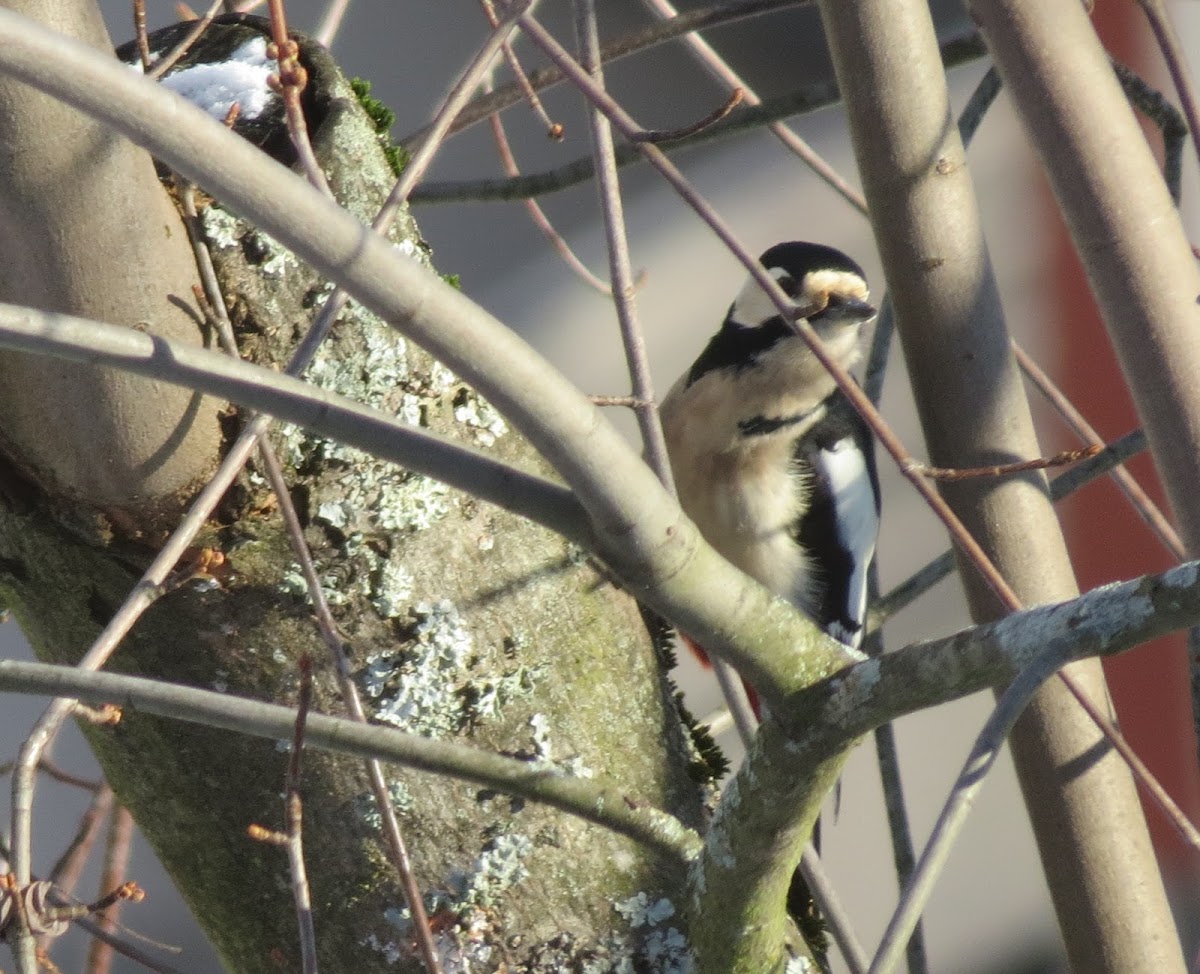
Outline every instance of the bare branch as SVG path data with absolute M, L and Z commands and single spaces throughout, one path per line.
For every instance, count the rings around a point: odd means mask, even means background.
M 1193 135 L 1193 145 L 1200 153 L 1200 146 L 1196 142 L 1196 133 L 1200 131 L 1200 111 L 1194 79 L 1188 65 L 1186 54 L 1168 10 L 1162 0 L 1137 0 L 1149 22 L 1168 68 L 1187 121 L 1187 127 Z
M 423 737 L 384 726 L 313 714 L 306 724 L 306 742 L 309 747 L 441 773 L 547 804 L 641 842 L 656 854 L 686 865 L 698 848 L 699 838 L 670 815 L 647 806 L 592 779 L 569 777 L 558 768 L 512 759 L 453 742 Z M 146 679 L 58 666 L 4 660 L 0 662 L 0 691 L 47 694 L 101 702 L 119 699 L 152 714 L 276 740 L 287 740 L 294 729 L 294 709 Z
M 485 179 L 444 182 L 430 181 L 415 188 L 410 198 L 414 204 L 474 201 L 499 201 L 532 198 L 566 189 L 594 178 L 596 172 L 590 155 L 551 170 L 508 179 Z M 840 98 L 833 82 L 816 82 L 791 93 L 766 100 L 756 106 L 748 102 L 728 117 L 688 137 L 663 145 L 669 151 L 693 147 L 770 126 L 797 114 L 805 114 L 836 103 Z M 986 53 L 977 35 L 971 34 L 945 41 L 942 48 L 947 67 L 976 60 Z M 635 144 L 617 146 L 616 157 L 617 168 L 644 161 L 645 157 L 637 151 Z M 794 133 L 785 141 L 794 150 L 801 148 Z M 860 195 L 852 191 L 849 200 L 852 204 Z M 494 113 L 484 112 L 476 122 Z
M 321 21 L 313 36 L 315 40 L 327 47 L 331 46 L 341 25 L 342 21 L 349 6 L 350 0 L 329 0 Z
M 128 866 L 134 827 L 133 819 L 129 810 L 117 804 L 110 824 L 99 888 L 102 896 L 111 900 L 102 910 L 94 910 L 99 928 L 111 934 L 117 929 L 121 903 L 126 897 L 120 894 L 126 887 L 126 871 Z M 88 951 L 86 974 L 110 974 L 114 950 L 112 943 L 99 938 L 93 938 Z
M 1021 369 L 1077 435 L 1086 442 L 1092 443 L 1097 454 L 1103 450 L 1103 439 L 1074 405 L 1030 355 L 1014 342 L 1013 348 Z M 1125 466 L 1113 467 L 1113 479 L 1132 505 L 1168 551 L 1178 561 L 1187 560 L 1187 554 L 1182 542 L 1165 516 Z
M 888 925 L 871 965 L 869 974 L 889 974 L 898 962 L 926 906 L 955 839 L 964 825 L 976 795 L 990 772 L 1012 727 L 1034 694 L 1059 666 L 1052 651 L 1043 651 L 1042 656 L 1032 661 L 1006 689 L 978 737 L 952 790 L 936 821 L 931 835 Z
M 687 33 L 809 3 L 810 0 L 727 0 L 692 11 L 668 21 L 637 30 L 605 45 L 601 51 L 602 62 L 606 63 L 668 42 Z M 495 92 L 472 101 L 460 112 L 449 132 L 455 134 L 493 114 L 518 103 L 527 96 L 523 83 L 515 82 Z M 532 91 L 539 92 L 564 82 L 564 75 L 554 66 L 527 74 L 526 83 Z M 411 149 L 426 139 L 427 127 L 403 137 L 400 143 Z M 980 45 L 976 57 L 983 55 L 983 49 Z
M 33 310 L 0 305 L 0 346 L 40 352 L 154 376 L 181 385 L 232 391 L 230 400 L 260 412 L 267 413 L 440 480 L 527 517 L 581 543 L 591 539 L 586 516 L 567 491 L 557 484 L 510 466 L 477 449 L 423 429 L 300 380 L 217 353 L 181 346 L 127 329 Z
M 301 793 L 302 777 L 302 760 L 305 743 L 306 726 L 312 699 L 313 683 L 311 658 L 305 653 L 299 661 L 301 681 L 287 770 L 284 800 L 286 829 L 286 845 L 299 933 L 299 941 L 303 974 L 317 974 L 316 938 L 313 920 L 312 902 L 303 851 L 303 809 Z

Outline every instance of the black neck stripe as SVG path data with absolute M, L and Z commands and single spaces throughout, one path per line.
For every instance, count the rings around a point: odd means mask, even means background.
M 738 370 L 756 367 L 759 356 L 770 349 L 780 341 L 794 334 L 793 329 L 777 316 L 758 326 L 749 327 L 737 324 L 727 317 L 721 328 L 710 341 L 693 365 L 688 375 L 689 386 L 710 372 L 727 368 Z
M 765 435 L 793 426 L 803 421 L 813 414 L 808 413 L 784 417 L 774 417 L 758 416 L 738 422 L 738 430 L 745 437 L 751 437 Z

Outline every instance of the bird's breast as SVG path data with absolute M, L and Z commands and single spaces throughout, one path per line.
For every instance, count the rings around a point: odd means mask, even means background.
M 810 574 L 804 557 L 791 532 L 803 507 L 806 486 L 797 475 L 791 461 L 792 444 L 781 438 L 697 459 L 688 469 L 674 470 L 681 504 L 711 545 L 727 559 L 776 593 L 803 608 L 809 603 Z

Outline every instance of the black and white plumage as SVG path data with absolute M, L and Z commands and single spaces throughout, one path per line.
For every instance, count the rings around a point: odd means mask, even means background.
M 849 646 L 859 646 L 866 603 L 866 572 L 874 552 L 880 504 L 868 429 L 822 365 L 752 277 L 730 307 L 717 333 L 664 399 L 661 414 L 681 505 L 711 544 L 730 561 L 813 617 L 830 635 Z M 835 359 L 846 368 L 858 361 L 861 327 L 874 317 L 862 269 L 838 250 L 817 244 L 794 242 L 776 245 L 763 254 L 760 262 L 799 308 L 820 308 L 806 318 Z

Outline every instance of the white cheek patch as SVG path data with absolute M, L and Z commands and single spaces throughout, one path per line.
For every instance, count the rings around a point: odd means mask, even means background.
M 807 273 L 799 283 L 794 300 L 798 307 L 823 306 L 829 295 L 834 294 L 865 301 L 869 299 L 869 292 L 864 281 L 855 274 L 839 270 L 818 270 Z M 779 316 L 779 309 L 754 278 L 749 277 L 730 309 L 729 319 L 742 327 L 757 327 Z M 768 274 L 777 281 L 790 276 L 786 268 L 776 267 L 768 270 Z
M 749 277 L 730 309 L 729 319 L 739 325 L 746 327 L 757 327 L 780 315 L 778 308 L 754 278 Z M 771 268 L 767 273 L 776 281 L 789 275 L 784 268 Z

